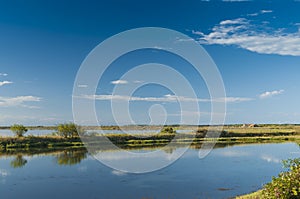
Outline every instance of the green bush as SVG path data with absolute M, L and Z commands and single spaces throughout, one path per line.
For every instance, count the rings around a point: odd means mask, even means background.
M 85 132 L 82 127 L 77 125 L 73 123 L 67 123 L 63 124 L 59 124 L 57 127 L 58 135 L 63 137 L 65 138 L 72 137 L 70 138 L 77 137 L 80 135 L 83 135 Z
M 300 199 L 300 158 L 292 160 L 290 159 L 283 162 L 285 167 L 288 168 L 288 171 L 280 173 L 278 177 L 273 177 L 272 181 L 264 186 L 262 193 L 263 198 L 274 199 Z
M 23 137 L 23 136 L 28 130 L 27 128 L 22 125 L 16 124 L 15 124 L 11 126 L 10 129 L 17 137 Z
M 166 127 L 162 129 L 161 132 L 161 133 L 166 134 L 175 135 L 176 133 L 176 131 L 171 127 Z

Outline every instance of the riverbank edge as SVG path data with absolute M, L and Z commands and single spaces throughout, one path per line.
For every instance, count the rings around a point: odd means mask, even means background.
M 85 138 L 83 143 L 80 137 L 70 138 L 64 138 L 56 136 L 31 136 L 18 138 L 16 137 L 0 137 L 0 151 L 12 149 L 20 149 L 43 148 L 59 148 L 82 147 L 88 145 L 93 142 L 93 145 L 101 144 L 105 144 L 108 140 L 120 147 L 137 148 L 147 147 L 152 146 L 164 146 L 170 143 L 171 141 L 177 145 L 185 145 L 189 144 L 193 145 L 197 145 L 205 143 L 230 144 L 244 144 L 267 143 L 296 142 L 300 143 L 300 135 L 278 136 L 266 136 L 244 137 L 230 137 L 208 138 L 186 137 L 182 135 L 178 138 L 174 138 L 174 135 L 157 135 L 154 137 L 147 138 L 143 137 L 135 137 L 122 134 L 115 134 L 111 135 L 90 137 L 87 140 L 90 140 L 87 143 Z
M 247 194 L 235 197 L 237 198 L 235 199 L 261 199 L 261 196 L 262 190 L 260 190 Z

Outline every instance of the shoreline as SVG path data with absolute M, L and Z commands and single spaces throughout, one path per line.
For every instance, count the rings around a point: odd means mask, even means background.
M 60 148 L 60 149 L 76 147 L 85 147 L 85 145 L 91 146 L 97 148 L 105 148 L 105 144 L 109 141 L 121 148 L 131 149 L 137 149 L 147 147 L 160 147 L 168 145 L 172 140 L 172 145 L 185 146 L 195 146 L 200 148 L 203 143 L 212 143 L 228 145 L 241 144 L 250 144 L 273 143 L 291 142 L 300 143 L 300 135 L 289 135 L 281 136 L 283 135 L 273 136 L 253 136 L 249 137 L 245 136 L 223 137 L 215 138 L 197 137 L 197 135 L 189 134 L 176 134 L 176 138 L 174 134 L 161 134 L 153 135 L 149 137 L 145 137 L 145 134 L 133 136 L 124 134 L 109 134 L 107 135 L 102 135 L 68 138 L 64 138 L 57 136 L 27 136 L 18 138 L 16 137 L 0 137 L 0 151 L 5 151 L 13 149 L 15 150 L 34 149 L 45 149 Z

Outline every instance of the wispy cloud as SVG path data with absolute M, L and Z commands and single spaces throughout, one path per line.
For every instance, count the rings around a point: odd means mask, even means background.
M 121 84 L 128 84 L 128 81 L 124 80 L 114 80 L 116 81 L 111 81 L 111 84 L 116 84 L 114 85 Z
M 78 97 L 87 99 L 104 100 L 116 100 L 135 101 L 139 101 L 158 102 L 174 102 L 178 101 L 185 102 L 227 102 L 231 103 L 236 102 L 241 102 L 255 100 L 252 98 L 232 97 L 221 98 L 211 99 L 207 99 L 195 98 L 182 96 L 178 96 L 167 94 L 169 95 L 165 95 L 162 97 L 139 97 L 135 96 L 115 95 L 94 95 L 76 96 Z
M 159 50 L 171 50 L 173 48 L 168 48 L 160 46 L 155 46 L 152 48 Z
M 255 13 L 247 14 L 247 16 L 257 16 L 261 14 L 273 13 L 272 12 L 274 11 L 270 10 L 260 10 L 260 11 Z
M 140 80 L 137 80 L 133 81 L 133 83 L 141 83 L 145 82 Z
M 198 40 L 200 44 L 213 45 L 211 44 L 228 45 L 234 45 L 247 50 L 254 52 L 265 54 L 274 54 L 283 55 L 300 56 L 300 29 L 295 32 L 285 32 L 285 29 L 273 29 L 264 25 L 266 24 L 255 24 L 245 18 L 236 18 L 238 19 L 233 19 L 221 21 L 221 22 L 213 27 L 211 32 L 207 34 L 199 31 L 193 31 L 194 34 L 198 36 Z M 261 13 L 268 13 L 273 12 L 270 10 L 262 10 Z
M 5 73 L 0 73 L 0 76 L 7 76 L 9 74 Z
M 56 117 L 47 117 L 45 118 L 40 118 L 39 121 L 48 122 L 58 121 L 60 120 Z
M 248 22 L 244 19 L 246 18 L 236 18 L 238 19 L 230 20 L 225 20 L 220 22 L 220 25 L 227 25 L 242 24 L 247 24 Z
M 0 95 L 0 107 L 10 107 L 19 106 L 29 108 L 39 108 L 36 106 L 27 105 L 26 102 L 37 102 L 41 101 L 41 99 L 40 97 L 32 96 L 26 96 L 8 97 L 1 97 Z
M 12 84 L 14 82 L 8 81 L 0 81 L 0 86 L 2 86 L 8 84 Z
M 202 111 L 204 112 L 200 111 L 202 112 L 198 111 L 179 111 L 181 112 L 173 113 L 168 113 L 168 116 L 193 116 L 197 115 L 200 116 L 200 115 L 202 116 L 206 115 L 207 116 L 211 116 L 212 114 L 220 116 L 223 116 L 224 115 L 224 111 L 223 113 L 221 112 L 214 112 Z M 225 114 L 228 115 L 228 113 Z
M 225 100 L 225 101 L 230 103 L 231 102 L 242 102 L 255 100 L 252 98 L 238 97 L 225 97 L 227 98 L 219 99 L 219 101 Z
M 77 86 L 77 87 L 82 88 L 87 88 L 89 86 L 84 84 L 80 84 L 78 85 Z
M 258 16 L 260 14 L 258 13 L 249 13 L 251 14 L 247 14 L 247 16 Z
M 260 12 L 263 14 L 268 13 L 272 13 L 274 11 L 270 10 L 261 10 Z
M 285 90 L 276 90 L 272 91 L 267 91 L 259 95 L 260 98 L 262 99 L 267 98 L 278 95 L 282 94 L 284 91 Z

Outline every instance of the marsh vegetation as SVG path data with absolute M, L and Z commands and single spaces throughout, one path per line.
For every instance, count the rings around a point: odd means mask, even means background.
M 263 125 L 252 128 L 245 128 L 237 125 L 225 126 L 222 131 L 214 131 L 213 127 L 208 128 L 207 126 L 185 126 L 191 131 L 186 133 L 176 133 L 183 127 L 173 126 L 167 126 L 157 133 L 150 132 L 156 126 L 149 126 L 149 133 L 144 133 L 132 135 L 116 133 L 100 134 L 95 132 L 89 133 L 89 128 L 78 126 L 72 123 L 66 123 L 57 125 L 54 132 L 50 135 L 40 136 L 24 136 L 24 133 L 30 128 L 19 125 L 14 125 L 10 128 L 16 137 L 0 137 L 0 150 L 6 150 L 16 148 L 20 149 L 25 148 L 57 148 L 80 147 L 84 147 L 83 140 L 85 144 L 96 146 L 97 145 L 104 145 L 108 139 L 111 142 L 120 147 L 126 148 L 131 147 L 164 146 L 171 142 L 180 145 L 192 144 L 193 145 L 198 145 L 204 142 L 231 143 L 257 143 L 280 142 L 285 142 L 287 141 L 300 142 L 300 127 L 297 125 Z M 215 138 L 216 134 L 220 137 Z M 208 134 L 208 129 L 211 133 Z M 136 128 L 140 128 L 138 125 Z

